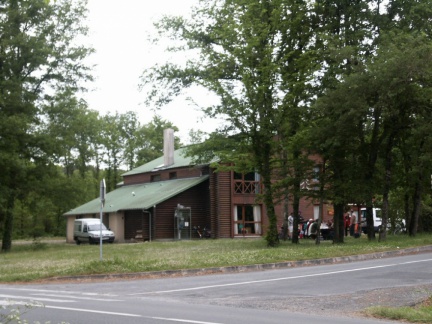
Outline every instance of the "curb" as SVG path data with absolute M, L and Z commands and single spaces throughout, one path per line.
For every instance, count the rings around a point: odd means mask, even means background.
M 268 270 L 321 265 L 341 263 L 348 263 L 352 262 L 384 258 L 404 255 L 424 253 L 432 252 L 432 245 L 419 247 L 394 250 L 390 251 L 367 254 L 340 257 L 317 259 L 297 261 L 291 261 L 275 263 L 259 264 L 239 266 L 219 267 L 193 269 L 154 271 L 133 273 L 115 274 L 86 275 L 78 276 L 66 276 L 49 278 L 44 280 L 51 282 L 54 281 L 65 281 L 63 280 L 74 281 L 102 280 L 139 279 L 150 279 L 172 277 L 190 276 L 231 273 L 236 273 Z

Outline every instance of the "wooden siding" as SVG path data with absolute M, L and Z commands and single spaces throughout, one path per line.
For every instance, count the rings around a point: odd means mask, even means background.
M 220 237 L 220 230 L 218 214 L 218 177 L 217 173 L 212 173 L 209 178 L 209 194 L 210 204 L 209 208 L 210 216 L 211 228 L 212 232 L 211 233 L 212 238 L 216 238 Z
M 159 170 L 151 172 L 141 174 L 137 174 L 129 176 L 124 176 L 123 180 L 125 185 L 137 184 L 144 183 L 148 183 L 152 181 L 152 176 L 156 175 L 160 175 L 160 181 L 172 180 L 170 174 L 176 173 L 176 178 L 178 179 L 194 177 L 198 177 L 202 175 L 207 175 L 209 171 L 207 166 L 201 167 L 174 168 L 163 170 Z
M 232 221 L 232 203 L 231 182 L 232 177 L 230 172 L 219 172 L 217 175 L 217 212 L 217 216 L 219 224 L 218 238 L 233 238 Z
M 158 205 L 153 209 L 154 229 L 154 239 L 159 240 L 174 239 L 174 213 L 177 206 L 179 204 L 185 207 L 191 207 L 191 226 L 211 226 L 210 216 L 209 181 L 204 181 L 204 182 Z M 193 232 L 193 238 L 196 237 Z

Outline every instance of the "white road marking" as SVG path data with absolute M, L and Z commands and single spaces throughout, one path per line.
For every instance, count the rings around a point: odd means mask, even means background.
M 24 291 L 35 292 L 39 292 L 44 293 L 42 292 L 53 293 L 53 292 L 57 293 L 74 294 L 85 295 L 96 296 L 94 295 L 100 296 L 117 297 L 117 295 L 108 293 L 100 294 L 102 293 L 86 293 L 74 291 L 66 291 L 56 290 L 38 289 L 26 288 L 22 288 L 12 287 L 14 288 L 8 287 L 4 287 L 0 286 L 0 290 L 5 290 Z
M 81 312 L 85 312 L 102 314 L 111 315 L 123 316 L 134 317 L 143 317 L 142 315 L 125 313 L 112 312 L 93 310 L 88 309 L 72 308 L 65 307 L 51 306 L 45 306 L 45 308 L 56 309 L 63 310 L 67 310 Z
M 46 298 L 34 297 L 36 298 L 24 296 L 6 295 L 0 294 L 0 298 L 7 298 L 12 300 L 17 299 L 22 299 L 36 301 L 55 302 L 64 303 L 68 303 L 75 302 L 72 300 L 52 299 Z
M 147 292 L 130 294 L 130 296 L 158 294 L 177 292 L 198 290 L 224 287 L 244 285 L 257 284 L 261 283 L 278 281 L 298 279 L 303 278 L 323 276 L 344 273 L 376 269 L 390 267 L 399 266 L 409 264 L 425 262 L 431 262 L 432 259 L 427 259 L 423 260 L 413 261 L 394 264 L 361 268 L 319 273 L 307 275 L 301 275 L 297 276 L 276 278 L 251 281 L 239 282 L 223 284 L 195 287 L 179 289 L 170 290 L 156 291 Z
M 85 312 L 101 314 L 108 315 L 124 316 L 129 317 L 136 317 L 152 319 L 168 321 L 179 322 L 183 323 L 206 324 L 223 324 L 221 323 L 209 322 L 190 320 L 185 319 L 169 318 L 160 317 L 144 316 L 143 315 L 126 313 L 112 312 L 93 310 L 88 309 L 72 308 L 65 307 L 51 306 L 45 306 L 45 308 L 74 311 L 81 312 Z
M 90 297 L 69 296 L 52 294 L 40 293 L 38 294 L 32 294 L 32 296 L 38 296 L 53 297 L 68 298 L 80 300 L 84 300 L 101 301 L 107 301 L 120 302 L 124 300 L 114 299 L 106 299 Z
M 220 323 L 210 322 L 196 321 L 192 320 L 178 319 L 172 318 L 154 317 L 148 317 L 146 318 L 157 319 L 168 321 L 180 322 L 185 323 L 205 324 L 222 324 Z

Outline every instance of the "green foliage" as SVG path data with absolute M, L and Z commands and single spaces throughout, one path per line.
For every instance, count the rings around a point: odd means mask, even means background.
M 300 2 L 291 0 L 261 1 L 199 1 L 190 19 L 179 17 L 166 17 L 157 24 L 160 34 L 172 38 L 170 51 L 180 51 L 185 60 L 179 66 L 169 63 L 146 71 L 142 77 L 142 90 L 148 90 L 148 100 L 159 107 L 192 86 L 202 87 L 219 97 L 219 102 L 202 110 L 210 117 L 222 117 L 227 124 L 213 134 L 193 133 L 195 143 L 206 137 L 208 141 L 188 148 L 198 163 L 211 161 L 217 170 L 258 171 L 267 189 L 261 198 L 268 205 L 269 227 L 268 246 L 277 246 L 277 230 L 272 209 L 273 202 L 292 199 L 292 208 L 297 214 L 300 198 L 306 196 L 343 206 L 346 202 L 372 204 L 373 196 L 391 200 L 388 219 L 406 218 L 412 236 L 418 230 L 430 230 L 429 206 L 432 145 L 430 123 L 432 62 L 431 29 L 432 5 L 430 0 L 414 1 L 392 1 L 387 5 L 373 0 L 353 3 L 349 6 L 339 1 Z M 11 238 L 63 234 L 65 221 L 61 215 L 66 211 L 97 196 L 99 181 L 106 177 L 109 190 L 114 189 L 121 178 L 122 171 L 150 161 L 162 154 L 162 130 L 169 127 L 178 130 L 173 124 L 156 116 L 148 125 L 140 125 L 134 112 L 101 116 L 76 96 L 84 81 L 91 80 L 90 69 L 81 62 L 93 50 L 76 44 L 76 38 L 88 32 L 82 22 L 86 15 L 85 1 L 55 1 L 37 0 L 28 2 L 7 1 L 1 14 L 0 70 L 0 229 L 3 234 L 2 250 L 10 250 Z M 307 158 L 317 152 L 323 159 L 319 190 L 304 189 L 314 176 L 311 170 L 317 162 Z M 176 137 L 175 147 L 182 145 Z M 419 208 L 423 199 L 423 214 Z
M 398 321 L 404 321 L 412 323 L 432 323 L 432 296 L 422 304 L 412 307 L 372 307 L 365 310 L 365 313 L 370 316 Z
M 145 72 L 142 77 L 144 89 L 150 85 L 148 101 L 160 106 L 193 85 L 205 88 L 218 96 L 220 104 L 202 109 L 209 117 L 218 116 L 226 120 L 227 124 L 209 137 L 210 144 L 192 148 L 202 158 L 217 157 L 225 167 L 227 163 L 234 163 L 240 169 L 256 170 L 261 176 L 267 189 L 263 194 L 270 210 L 276 197 L 281 194 L 271 189 L 273 183 L 269 180 L 280 166 L 280 148 L 288 152 L 296 168 L 293 176 L 296 180 L 294 192 L 298 193 L 303 174 L 301 164 L 302 156 L 297 145 L 295 150 L 288 150 L 304 137 L 299 135 L 303 129 L 306 113 L 305 108 L 313 96 L 310 84 L 314 73 L 319 67 L 314 46 L 313 22 L 310 12 L 313 8 L 306 3 L 279 0 L 275 1 L 249 1 L 246 6 L 243 1 L 201 1 L 190 20 L 177 17 L 166 17 L 158 25 L 160 33 L 165 33 L 183 45 L 176 50 L 199 51 L 199 59 L 187 61 L 183 67 L 168 63 Z M 274 217 L 269 217 L 269 245 L 276 245 L 277 230 Z M 284 139 L 282 146 L 275 145 L 275 135 Z M 286 172 L 280 178 L 289 176 Z
M 427 232 L 430 233 L 432 232 L 432 205 L 429 201 L 429 205 L 425 205 L 425 203 L 422 207 L 422 214 L 421 214 L 419 222 L 420 222 L 420 227 L 421 231 Z
M 21 323 L 26 324 L 30 323 L 26 320 L 22 320 L 21 317 L 32 309 L 38 307 L 44 307 L 43 303 L 37 302 L 33 302 L 22 305 L 18 304 L 11 300 L 5 305 L 0 305 L 0 323 L 4 324 L 13 323 Z
M 75 44 L 75 40 L 78 36 L 86 34 L 87 30 L 80 22 L 86 15 L 85 1 L 72 2 L 64 0 L 52 3 L 40 0 L 26 2 L 10 1 L 5 3 L 1 15 L 0 28 L 3 32 L 0 38 L 0 51 L 2 59 L 0 66 L 0 87 L 1 91 L 0 108 L 0 167 L 3 171 L 0 175 L 0 189 L 5 195 L 4 202 L 0 209 L 0 218 L 3 222 L 3 250 L 10 250 L 13 227 L 14 209 L 17 198 L 23 202 L 34 165 L 47 165 L 49 155 L 57 153 L 49 144 L 49 139 L 43 135 L 43 126 L 44 117 L 42 107 L 52 100 L 52 94 L 63 92 L 75 92 L 81 88 L 80 82 L 92 79 L 88 74 L 89 68 L 81 62 L 92 50 Z

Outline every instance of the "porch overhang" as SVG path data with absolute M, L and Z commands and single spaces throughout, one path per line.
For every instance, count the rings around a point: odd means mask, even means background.
M 106 194 L 103 210 L 104 213 L 113 213 L 125 210 L 148 209 L 181 193 L 207 180 L 210 176 L 206 175 L 200 177 L 170 180 L 164 181 L 124 186 Z M 89 214 L 95 214 L 100 212 L 101 204 L 100 197 L 67 212 L 63 216 L 71 216 Z

